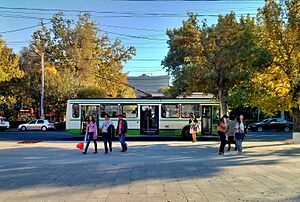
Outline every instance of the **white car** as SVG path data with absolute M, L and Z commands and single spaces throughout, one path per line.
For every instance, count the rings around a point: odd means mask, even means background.
M 19 125 L 18 128 L 18 129 L 23 131 L 30 130 L 40 130 L 44 131 L 52 129 L 55 129 L 55 127 L 54 123 L 48 120 L 39 119 L 37 120 L 33 120 L 27 123 Z
M 10 125 L 8 120 L 4 117 L 0 117 L 0 131 L 4 131 L 9 128 L 10 128 Z

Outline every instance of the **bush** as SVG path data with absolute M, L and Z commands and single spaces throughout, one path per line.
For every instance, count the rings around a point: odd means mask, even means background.
M 66 128 L 66 122 L 56 122 L 55 124 L 56 130 L 65 130 Z
M 10 128 L 16 128 L 21 124 L 27 123 L 24 121 L 11 121 L 9 122 L 10 124 Z

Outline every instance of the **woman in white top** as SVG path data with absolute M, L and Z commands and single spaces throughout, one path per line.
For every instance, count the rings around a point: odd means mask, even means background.
M 245 128 L 244 119 L 243 115 L 240 115 L 240 116 L 236 118 L 237 124 L 236 122 L 235 131 L 235 136 L 237 149 L 239 153 L 242 153 L 242 148 L 243 150 L 242 143 L 245 136 Z

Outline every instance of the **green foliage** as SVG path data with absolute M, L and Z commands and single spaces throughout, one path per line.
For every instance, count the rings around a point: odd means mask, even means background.
M 227 109 L 226 99 L 228 96 L 228 91 L 241 81 L 250 78 L 252 71 L 251 66 L 254 62 L 258 62 L 256 56 L 258 52 L 255 45 L 255 36 L 251 33 L 255 28 L 254 20 L 249 17 L 245 18 L 241 18 L 239 23 L 237 20 L 234 13 L 230 13 L 225 16 L 219 16 L 217 25 L 207 26 L 205 20 L 200 27 L 196 15 L 191 14 L 187 21 L 183 21 L 183 26 L 177 29 L 168 30 L 167 34 L 169 38 L 168 43 L 170 47 L 169 52 L 162 63 L 166 68 L 174 77 L 173 85 L 170 91 L 171 93 L 185 95 L 195 92 L 211 93 L 220 99 L 221 103 L 222 113 L 225 114 Z
M 89 14 L 78 15 L 78 19 L 75 22 L 64 18 L 63 13 L 57 13 L 51 18 L 52 26 L 48 29 L 41 22 L 41 28 L 33 33 L 32 40 L 28 48 L 24 48 L 21 53 L 20 64 L 26 75 L 27 90 L 29 97 L 34 99 L 33 105 L 37 106 L 40 97 L 41 81 L 41 53 L 45 53 L 45 105 L 48 112 L 52 110 L 65 111 L 66 99 L 81 97 L 133 97 L 135 93 L 116 81 L 127 83 L 126 76 L 122 71 L 123 65 L 126 62 L 136 53 L 134 47 L 123 47 L 120 40 L 110 41 L 107 35 L 101 33 L 101 30 L 90 19 Z

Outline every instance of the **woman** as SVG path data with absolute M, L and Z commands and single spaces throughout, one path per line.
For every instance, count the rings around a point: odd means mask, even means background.
M 93 139 L 94 145 L 94 150 L 95 148 L 94 154 L 98 153 L 97 152 L 97 142 L 96 142 L 98 134 L 98 130 L 97 125 L 93 116 L 91 115 L 90 115 L 87 121 L 86 132 L 86 133 L 85 137 L 87 142 L 84 153 L 83 151 L 82 153 L 85 154 L 87 154 L 87 150 L 89 146 L 91 140 L 92 141 Z
M 220 137 L 220 142 L 221 140 L 219 151 L 219 155 L 224 155 L 224 150 L 226 143 L 226 135 L 225 135 L 227 128 L 225 121 L 225 117 L 223 116 L 219 121 L 219 123 L 217 129 L 218 134 Z
M 244 119 L 243 115 L 240 115 L 240 116 L 236 118 L 237 124 L 236 122 L 235 131 L 235 135 L 237 150 L 240 155 L 242 152 L 242 143 L 245 136 L 245 128 Z
M 192 142 L 197 142 L 197 124 L 198 122 L 194 114 L 192 113 L 190 113 L 189 126 L 190 124 L 190 132 L 192 135 Z

